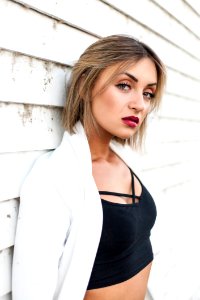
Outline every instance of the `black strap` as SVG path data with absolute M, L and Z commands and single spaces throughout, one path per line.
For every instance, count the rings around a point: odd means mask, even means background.
M 134 199 L 136 198 L 139 199 L 141 198 L 141 196 L 137 196 L 133 194 L 127 194 L 114 192 L 104 191 L 99 191 L 99 194 L 102 195 L 112 195 L 117 196 L 126 197 Z
M 132 193 L 134 196 L 135 198 L 136 196 L 135 197 L 135 192 L 134 179 L 134 175 L 132 170 L 130 169 L 132 168 L 129 168 L 131 175 L 131 181 L 132 189 Z
M 140 196 L 136 196 L 135 194 L 134 181 L 134 176 L 133 172 L 129 167 L 129 169 L 131 173 L 132 183 L 131 181 L 132 189 L 132 193 L 134 194 L 127 194 L 114 192 L 104 191 L 99 191 L 99 194 L 102 195 L 109 195 L 118 196 L 131 198 L 133 199 L 133 203 L 134 203 L 136 198 L 139 199 L 140 199 Z
M 111 195 L 124 197 L 135 198 L 135 196 L 130 194 L 119 193 L 115 192 L 103 191 L 99 191 L 99 194 L 102 195 Z

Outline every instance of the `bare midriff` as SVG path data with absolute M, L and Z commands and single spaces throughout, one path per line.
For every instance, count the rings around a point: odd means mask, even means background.
M 85 295 L 84 300 L 138 300 L 144 300 L 145 298 L 147 288 L 147 284 L 151 267 L 151 263 L 144 268 L 144 269 L 134 276 L 128 280 L 125 281 L 121 283 L 106 287 L 90 290 L 87 291 Z

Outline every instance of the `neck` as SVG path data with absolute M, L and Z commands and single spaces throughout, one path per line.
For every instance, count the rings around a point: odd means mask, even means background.
M 109 145 L 110 145 L 111 138 L 104 138 L 104 139 L 98 135 L 90 135 L 90 137 L 88 139 L 90 149 L 92 160 L 93 161 L 99 160 L 102 159 L 108 161 L 110 157 L 112 154 L 112 150 L 111 150 Z

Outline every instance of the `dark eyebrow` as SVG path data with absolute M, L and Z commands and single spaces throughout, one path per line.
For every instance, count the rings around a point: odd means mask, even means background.
M 133 81 L 138 82 L 139 80 L 133 75 L 127 72 L 124 73 L 124 74 L 131 78 Z M 151 84 L 147 84 L 147 86 L 153 86 L 158 84 L 156 83 L 149 83 Z
M 138 82 L 138 79 L 134 76 L 131 74 L 127 72 L 123 73 L 126 75 L 136 82 Z

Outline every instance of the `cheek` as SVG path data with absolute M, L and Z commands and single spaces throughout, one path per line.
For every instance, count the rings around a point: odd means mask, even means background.
M 109 111 L 114 108 L 116 104 L 115 101 L 115 97 L 113 97 L 113 94 L 108 91 L 103 93 L 97 97 L 96 96 L 93 100 L 92 106 L 92 110 L 100 112 L 105 112 Z
M 152 106 L 150 102 L 148 102 L 146 106 L 145 113 L 146 115 L 150 113 L 152 108 Z

